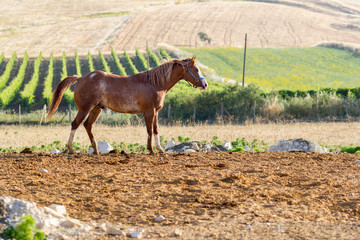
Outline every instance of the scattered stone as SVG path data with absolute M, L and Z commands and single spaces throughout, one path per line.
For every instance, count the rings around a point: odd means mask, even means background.
M 67 228 L 73 228 L 77 227 L 77 228 L 81 227 L 81 224 L 79 223 L 80 222 L 74 219 L 68 219 L 60 223 L 60 226 Z
M 43 173 L 48 173 L 48 170 L 44 169 L 42 169 L 38 172 Z
M 251 150 L 249 146 L 245 146 L 242 148 L 246 151 L 250 151 Z
M 360 163 L 360 160 L 355 160 L 354 163 Z
M 189 148 L 185 150 L 184 151 L 184 152 L 189 153 L 196 152 L 196 150 Z
M 222 148 L 223 147 L 227 150 L 233 149 L 232 148 L 232 146 L 230 142 L 226 142 L 222 144 Z
M 57 149 L 54 149 L 50 152 L 53 154 L 58 154 L 62 152 Z
M 274 151 L 285 152 L 295 151 L 310 152 L 314 152 L 325 153 L 329 151 L 325 148 L 313 142 L 300 138 L 298 139 L 281 140 L 276 144 L 278 145 L 272 145 L 269 149 L 270 152 L 276 152 Z
M 246 228 L 250 230 L 252 230 L 251 224 L 250 226 L 249 224 L 245 226 L 247 227 Z
M 112 146 L 106 142 L 104 141 L 98 141 L 97 144 L 98 151 L 103 154 L 108 153 L 112 150 L 113 150 Z M 89 153 L 91 154 L 95 151 L 94 150 L 91 146 Z
M 189 142 L 178 144 L 172 147 L 165 147 L 166 152 L 170 153 L 173 152 L 217 152 L 228 151 L 228 149 L 227 149 L 223 146 L 225 144 L 225 146 L 230 147 L 228 146 L 230 145 L 224 143 L 223 145 L 218 145 L 215 146 L 211 144 L 203 144 L 199 142 L 195 141 L 193 142 Z
M 120 229 L 110 225 L 107 228 L 106 233 L 110 235 L 112 235 L 125 236 L 126 234 L 121 230 Z
M 62 216 L 66 216 L 67 214 L 65 206 L 57 204 L 52 204 L 48 207 L 51 209 L 58 213 L 58 214 Z
M 177 228 L 173 231 L 172 236 L 175 237 L 181 237 L 182 235 L 182 231 L 179 229 Z
M 164 216 L 160 215 L 153 220 L 156 222 L 161 222 L 165 220 L 166 218 Z
M 25 148 L 19 153 L 25 154 L 29 154 L 33 153 L 31 149 L 29 148 Z
M 176 146 L 178 144 L 175 142 L 176 141 L 170 140 L 165 147 L 165 151 Z
M 139 231 L 135 232 L 133 232 L 130 234 L 130 238 L 138 238 L 139 239 L 143 237 L 143 232 Z
M 274 230 L 278 231 L 282 233 L 284 232 L 281 226 L 282 225 L 276 225 L 274 229 Z

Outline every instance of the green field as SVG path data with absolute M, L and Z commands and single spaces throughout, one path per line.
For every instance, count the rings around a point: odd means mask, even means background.
M 310 48 L 288 48 L 268 49 L 253 48 L 247 49 L 246 72 L 245 83 L 254 83 L 265 89 L 270 90 L 288 89 L 293 90 L 317 90 L 323 88 L 352 88 L 360 86 L 360 55 L 352 53 L 348 51 L 323 47 L 314 47 Z M 242 81 L 243 64 L 243 48 L 229 47 L 225 48 L 221 47 L 217 48 L 182 48 L 195 55 L 200 62 L 215 70 L 221 76 L 229 79 L 234 79 L 240 82 Z

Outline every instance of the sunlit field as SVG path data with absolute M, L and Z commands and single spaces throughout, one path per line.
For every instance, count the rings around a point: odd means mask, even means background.
M 211 141 L 215 135 L 222 141 L 233 141 L 237 138 L 244 138 L 249 141 L 256 139 L 261 140 L 271 145 L 282 139 L 302 138 L 313 141 L 326 146 L 353 145 L 360 145 L 360 123 L 295 123 L 291 124 L 266 124 L 232 125 L 207 125 L 185 126 L 160 126 L 160 135 L 164 137 L 164 141 L 174 138 L 177 142 L 178 136 L 187 137 L 191 140 L 204 141 Z M 2 125 L 0 128 L 0 134 L 1 148 L 7 148 L 20 149 L 26 146 L 34 146 L 49 145 L 55 141 L 59 141 L 65 145 L 68 139 L 71 126 L 50 125 L 48 126 L 15 126 Z M 113 127 L 97 124 L 93 130 L 96 140 L 104 140 L 110 143 L 114 142 L 121 143 L 119 142 L 145 144 L 147 137 L 145 126 L 125 126 Z M 86 146 L 90 144 L 87 134 L 84 128 L 81 126 L 76 133 L 74 141 Z

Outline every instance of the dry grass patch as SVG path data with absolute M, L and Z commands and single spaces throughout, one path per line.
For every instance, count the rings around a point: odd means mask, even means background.
M 211 141 L 214 136 L 218 136 L 221 141 L 233 141 L 237 138 L 246 138 L 249 142 L 255 139 L 262 140 L 271 145 L 282 139 L 303 138 L 325 145 L 348 145 L 352 144 L 360 146 L 360 123 L 355 122 L 353 123 L 311 123 L 277 124 L 233 125 L 207 125 L 185 126 L 174 126 L 176 127 L 164 126 L 160 126 L 160 135 L 164 136 L 165 141 L 173 138 L 177 140 L 178 136 L 188 137 L 192 140 L 205 141 Z M 65 144 L 69 136 L 71 126 L 19 126 L 1 125 L 0 128 L 0 136 L 1 148 L 7 148 L 11 146 L 14 148 L 21 148 L 25 146 L 35 146 L 48 145 L 56 141 L 60 141 Z M 93 132 L 97 140 L 104 140 L 111 143 L 114 142 L 136 143 L 145 144 L 147 137 L 145 126 L 131 126 L 113 127 L 97 124 L 94 128 Z M 80 127 L 75 136 L 74 141 L 81 144 L 90 145 L 88 137 L 84 128 Z

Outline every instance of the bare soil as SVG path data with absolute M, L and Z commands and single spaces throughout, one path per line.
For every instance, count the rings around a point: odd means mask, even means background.
M 360 164 L 353 162 L 359 159 L 359 155 L 342 154 L 294 153 L 222 153 L 169 154 L 165 155 L 125 154 L 116 153 L 99 156 L 84 154 L 67 155 L 35 154 L 0 154 L 0 195 L 34 201 L 41 206 L 47 206 L 53 203 L 65 205 L 71 217 L 85 221 L 105 219 L 111 222 L 140 227 L 149 232 L 153 238 L 169 238 L 175 228 L 182 231 L 181 239 L 352 239 L 357 239 L 360 234 Z M 162 214 L 167 220 L 158 224 L 152 220 Z M 47 169 L 49 173 L 40 173 L 40 169 Z

